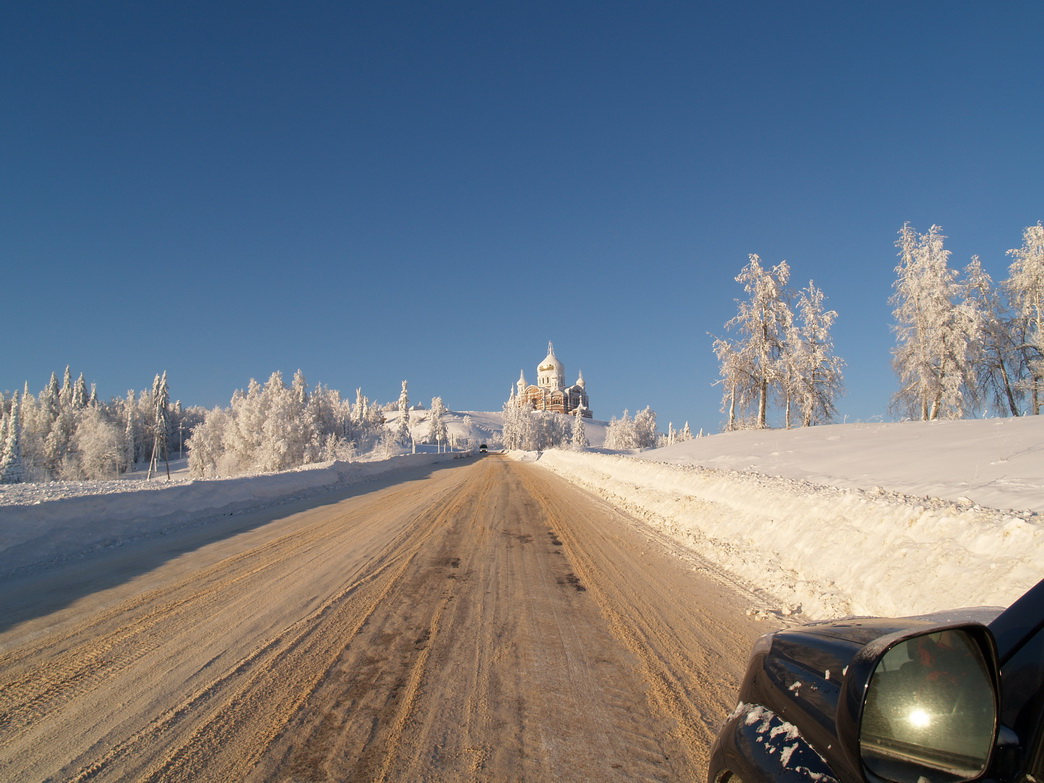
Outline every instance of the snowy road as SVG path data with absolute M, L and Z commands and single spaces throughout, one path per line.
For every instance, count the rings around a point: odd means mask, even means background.
M 714 731 L 734 705 L 735 688 L 753 640 L 768 627 L 745 616 L 743 600 L 672 552 L 641 525 L 540 468 L 494 456 L 424 469 L 402 483 L 353 490 L 318 507 L 234 522 L 224 535 L 193 541 L 199 530 L 137 544 L 3 586 L 0 611 L 19 620 L 0 631 L 0 780 L 661 780 L 701 778 Z M 59 607 L 62 590 L 72 590 L 72 603 Z

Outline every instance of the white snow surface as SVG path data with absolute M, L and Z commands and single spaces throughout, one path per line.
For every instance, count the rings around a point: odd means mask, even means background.
M 331 462 L 278 473 L 207 480 L 175 479 L 58 482 L 0 486 L 0 576 L 40 568 L 49 564 L 135 541 L 160 536 L 169 531 L 312 496 L 418 467 L 461 457 L 459 453 L 426 453 L 397 456 L 372 462 Z
M 734 579 L 779 601 L 777 613 L 821 620 L 853 614 L 903 616 L 971 606 L 1007 606 L 1044 576 L 1044 417 L 1029 418 L 925 423 L 847 424 L 786 431 L 748 431 L 716 435 L 634 455 L 562 451 L 544 452 L 536 463 L 564 476 L 637 515 Z
M 848 424 L 784 431 L 748 431 L 716 435 L 638 454 L 560 450 L 520 455 L 598 494 L 674 540 L 695 568 L 716 571 L 751 592 L 754 611 L 772 612 L 786 620 L 825 619 L 855 614 L 914 615 L 967 606 L 1006 606 L 1044 576 L 1044 417 L 926 423 Z M 46 567 L 48 563 L 163 534 L 169 530 L 325 492 L 378 477 L 394 480 L 395 472 L 459 456 L 427 453 L 370 462 L 337 462 L 276 474 L 212 480 L 73 482 L 0 486 L 0 575 Z M 499 413 L 471 412 L 472 438 L 499 442 Z

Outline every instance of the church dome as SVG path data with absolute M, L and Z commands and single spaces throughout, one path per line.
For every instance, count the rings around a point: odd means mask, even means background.
M 553 349 L 553 345 L 549 343 L 549 352 L 547 356 L 537 367 L 538 373 L 553 372 L 557 374 L 561 373 L 564 374 L 564 366 L 561 362 L 555 355 Z
M 548 348 L 548 354 L 542 362 L 537 366 L 538 384 L 540 386 L 552 390 L 560 389 L 564 387 L 565 370 L 564 366 L 554 353 L 553 344 L 549 341 Z

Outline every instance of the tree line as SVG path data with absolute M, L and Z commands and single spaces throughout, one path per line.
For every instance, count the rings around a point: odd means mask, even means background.
M 318 385 L 310 392 L 303 371 L 298 370 L 288 386 L 280 372 L 274 372 L 264 385 L 251 378 L 246 390 L 236 390 L 227 409 L 220 406 L 206 412 L 204 420 L 194 430 L 188 441 L 190 474 L 199 478 L 285 470 L 321 461 L 354 459 L 358 454 L 370 451 L 386 440 L 401 438 L 402 433 L 385 429 L 382 407 L 372 402 L 357 388 L 354 402 L 342 399 L 339 391 Z
M 923 235 L 906 223 L 899 232 L 896 277 L 891 298 L 896 339 L 892 363 L 900 384 L 890 403 L 893 414 L 924 420 L 967 417 L 982 412 L 1014 416 L 1040 413 L 1044 395 L 1044 224 L 1025 228 L 1022 247 L 1006 251 L 1012 259 L 1008 278 L 996 285 L 975 255 L 961 274 L 951 268 L 941 228 L 934 225 Z M 727 413 L 726 430 L 766 427 L 770 406 L 782 407 L 784 426 L 825 424 L 836 419 L 838 398 L 844 393 L 844 360 L 835 355 L 831 331 L 838 312 L 826 309 L 824 293 L 811 282 L 797 293 L 790 288 L 790 268 L 786 261 L 767 269 L 755 254 L 736 278 L 748 297 L 737 301 L 738 313 L 724 325 L 737 337 L 714 337 L 712 348 L 718 359 L 723 413 Z
M 945 249 L 941 227 L 933 225 L 926 234 L 918 234 L 907 222 L 899 232 L 897 276 L 891 300 L 897 344 L 893 352 L 893 365 L 899 379 L 899 389 L 893 398 L 893 410 L 923 420 L 966 417 L 985 409 L 999 415 L 1040 414 L 1044 384 L 1044 224 L 1024 228 L 1022 247 L 1006 251 L 1012 259 L 1007 278 L 996 285 L 984 270 L 978 256 L 973 256 L 961 275 L 949 267 L 950 252 Z
M 97 397 L 95 384 L 88 387 L 82 374 L 74 381 L 67 366 L 62 383 L 53 372 L 48 383 L 37 395 L 32 395 L 27 382 L 22 392 L 0 397 L 0 483 L 15 483 L 23 481 L 78 480 L 114 478 L 136 466 L 157 465 L 183 449 L 189 432 L 202 419 L 203 410 L 199 408 L 184 409 L 179 400 L 171 404 L 165 372 L 155 377 L 152 387 L 137 393 L 130 389 L 125 397 L 103 402 Z

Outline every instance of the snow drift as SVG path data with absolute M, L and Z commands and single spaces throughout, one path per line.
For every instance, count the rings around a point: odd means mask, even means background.
M 1039 513 L 1044 507 L 1044 420 L 1006 420 L 821 427 L 807 430 L 735 433 L 709 437 L 633 456 L 557 451 L 543 452 L 538 463 L 626 509 L 749 586 L 768 592 L 783 601 L 782 613 L 822 619 L 850 614 L 906 615 L 964 606 L 1009 604 L 1042 577 L 1044 534 Z M 1023 509 L 1015 511 L 984 506 L 982 500 Z M 934 497 L 909 494 L 930 488 Z

